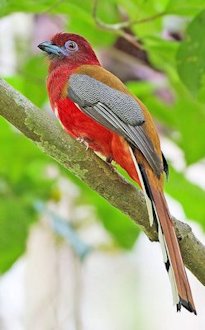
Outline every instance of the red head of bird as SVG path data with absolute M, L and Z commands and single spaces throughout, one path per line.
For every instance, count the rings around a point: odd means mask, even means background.
M 42 43 L 38 46 L 41 50 L 45 51 L 48 55 L 50 63 L 49 68 L 49 72 L 50 72 L 59 66 L 65 65 L 71 68 L 75 67 L 79 65 L 88 64 L 92 64 L 99 65 L 99 62 L 94 51 L 89 43 L 86 39 L 81 36 L 75 34 L 65 33 L 58 33 L 50 41 L 46 41 Z

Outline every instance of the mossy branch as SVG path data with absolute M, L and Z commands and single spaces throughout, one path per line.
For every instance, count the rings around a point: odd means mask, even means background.
M 23 133 L 27 137 L 37 144 L 45 153 L 53 158 L 67 169 L 71 171 L 102 196 L 111 204 L 126 214 L 138 224 L 151 241 L 157 241 L 157 235 L 155 227 L 150 227 L 143 194 L 132 185 L 124 180 L 119 174 L 114 171 L 113 167 L 108 164 L 101 159 L 90 150 L 86 151 L 85 147 L 67 135 L 55 120 L 45 112 L 40 110 L 21 94 L 16 91 L 4 81 L 0 79 L 0 115 L 6 119 Z M 174 220 L 177 234 L 184 262 L 188 269 L 198 278 L 201 283 L 205 285 L 205 247 L 194 235 L 189 225 L 178 220 Z

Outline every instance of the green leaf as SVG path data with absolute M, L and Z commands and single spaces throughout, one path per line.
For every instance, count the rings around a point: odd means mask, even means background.
M 156 36 L 151 36 L 153 37 L 148 37 L 144 39 L 144 45 L 149 54 L 149 58 L 152 63 L 156 68 L 161 69 L 165 72 L 169 71 L 169 67 L 175 67 L 176 65 L 176 58 L 175 60 L 177 50 L 179 46 L 179 43 L 173 40 L 165 40 Z
M 17 259 L 24 251 L 26 246 L 26 242 L 29 229 L 29 227 L 34 221 L 37 217 L 36 213 L 29 203 L 23 203 L 21 197 L 17 196 L 3 196 L 2 197 L 0 193 L 1 198 L 0 199 L 0 273 L 7 271 Z
M 110 234 L 118 245 L 123 248 L 127 249 L 131 249 L 136 241 L 139 233 L 139 229 L 129 217 L 125 215 L 117 209 L 109 204 L 105 199 L 100 196 L 94 191 L 93 191 L 84 183 L 77 178 L 73 174 L 69 173 L 69 178 L 76 184 L 80 187 L 81 191 L 81 195 L 79 199 L 79 204 L 90 204 L 94 206 L 99 219 L 102 223 L 105 228 Z M 68 172 L 61 168 L 64 174 L 68 176 Z
M 139 227 L 138 229 L 135 223 L 127 216 L 126 216 L 117 209 L 109 205 L 103 198 L 98 196 L 98 198 L 95 202 L 95 206 L 97 207 L 97 212 L 101 221 L 106 229 L 112 236 L 121 247 L 127 249 L 131 249 L 133 246 L 138 236 L 139 232 Z
M 204 90 L 205 68 L 205 41 L 203 33 L 205 24 L 205 9 L 190 23 L 187 29 L 186 38 L 181 44 L 178 51 L 177 56 L 177 69 L 180 77 L 183 82 L 186 86 L 192 93 L 196 98 L 199 94 L 202 87 Z
M 70 2 L 68 7 L 68 3 L 61 4 L 64 6 L 64 12 L 69 16 L 68 25 L 68 30 L 76 33 L 82 35 L 89 40 L 93 46 L 98 46 L 102 47 L 111 45 L 115 41 L 116 37 L 115 35 L 105 30 L 100 29 L 97 27 L 93 17 L 93 1 L 87 0 L 82 2 L 81 0 L 71 1 Z M 97 12 L 97 17 L 106 23 L 114 23 L 119 20 L 118 13 L 116 9 L 115 2 L 114 0 L 110 1 L 106 0 L 102 2 L 99 0 Z
M 170 175 L 169 180 L 166 185 L 166 190 L 170 195 L 181 203 L 183 207 L 187 217 L 190 219 L 197 220 L 202 226 L 205 230 L 205 210 L 204 205 L 205 195 L 205 191 L 196 185 L 190 182 L 184 175 L 184 174 L 175 170 L 170 166 Z
M 188 0 L 190 1 L 184 0 L 170 0 L 168 4 L 166 9 L 169 13 L 183 15 L 189 15 L 193 16 L 204 8 L 205 8 L 205 5 L 204 0 Z
M 177 143 L 184 152 L 187 163 L 190 164 L 194 163 L 201 159 L 205 157 L 205 139 L 202 138 L 204 134 L 205 126 L 205 106 L 195 100 L 192 96 L 186 89 L 183 84 L 179 80 L 177 76 L 176 79 L 172 81 L 173 86 L 175 89 L 175 101 L 172 107 L 172 114 L 174 121 L 174 128 L 177 133 L 172 136 L 173 140 Z
M 43 105 L 47 99 L 46 85 L 47 67 L 45 60 L 40 56 L 33 56 L 28 58 L 28 59 L 22 67 L 21 69 L 21 73 L 15 76 L 6 78 L 6 81 L 23 94 L 39 107 Z
M 8 0 L 2 5 L 0 1 L 0 16 L 7 15 L 18 11 L 30 13 L 39 13 L 44 12 L 51 15 L 54 14 L 62 14 L 67 25 L 66 30 L 76 33 L 81 34 L 90 40 L 89 41 L 95 45 L 109 45 L 115 40 L 115 36 L 109 32 L 100 30 L 96 25 L 94 21 L 92 12 L 93 10 L 93 2 L 90 0 L 71 0 L 66 2 L 53 0 L 54 1 L 44 0 L 40 0 L 36 1 L 32 0 L 24 0 L 18 1 L 12 0 Z M 103 3 L 99 2 L 98 16 L 108 23 L 114 22 L 119 20 L 114 0 L 110 1 L 106 0 Z
M 38 106 L 41 107 L 47 99 L 46 84 L 47 70 L 48 72 L 46 61 L 42 59 L 42 56 L 32 56 L 34 57 L 29 57 L 29 58 L 23 67 L 21 75 L 23 76 L 24 80 L 24 89 L 23 94 L 27 97 L 34 103 Z
M 23 136 L 0 117 L 0 143 L 1 147 L 0 170 L 0 273 L 6 271 L 24 251 L 30 225 L 36 220 L 38 215 L 33 206 L 37 200 L 47 200 L 52 198 L 53 190 L 55 186 L 55 180 L 47 178 L 46 169 L 47 164 L 53 162 L 45 156 L 34 144 Z
M 124 16 L 134 21 L 146 19 L 149 18 L 145 24 L 133 24 L 132 29 L 136 35 L 140 39 L 144 39 L 145 36 L 152 36 L 155 34 L 159 34 L 162 28 L 162 23 L 163 17 L 160 17 L 153 19 L 151 17 L 164 12 L 167 5 L 167 0 L 162 0 L 158 1 L 152 0 L 147 1 L 143 0 L 117 0 L 116 2 L 117 6 L 123 9 L 126 14 Z
M 14 128 L 10 125 L 0 116 L 0 138 L 1 152 L 0 173 L 8 174 L 10 181 L 14 183 L 19 180 L 22 176 L 22 174 L 25 175 L 30 171 L 30 167 L 34 165 L 35 162 L 41 160 L 47 162 L 48 158 L 29 140 L 27 139 Z M 39 175 L 38 171 L 35 175 Z
M 142 100 L 152 115 L 162 123 L 166 125 L 171 128 L 175 129 L 176 128 L 175 123 L 175 119 L 173 115 L 173 110 L 171 105 L 167 104 L 161 100 L 157 97 L 156 92 L 157 90 L 155 85 L 147 82 L 135 81 L 133 82 L 128 82 L 127 85 L 130 91 L 135 95 L 141 100 Z

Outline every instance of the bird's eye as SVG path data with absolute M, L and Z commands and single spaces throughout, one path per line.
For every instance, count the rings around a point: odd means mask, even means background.
M 74 51 L 78 50 L 78 46 L 77 43 L 71 40 L 67 41 L 65 44 L 65 48 L 69 50 L 70 51 Z

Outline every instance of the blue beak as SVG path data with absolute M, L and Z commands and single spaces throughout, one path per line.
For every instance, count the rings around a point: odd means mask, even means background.
M 47 41 L 40 43 L 38 46 L 41 50 L 46 52 L 46 53 L 55 55 L 60 56 L 64 55 L 63 54 L 61 47 L 58 46 L 53 44 L 49 41 Z

